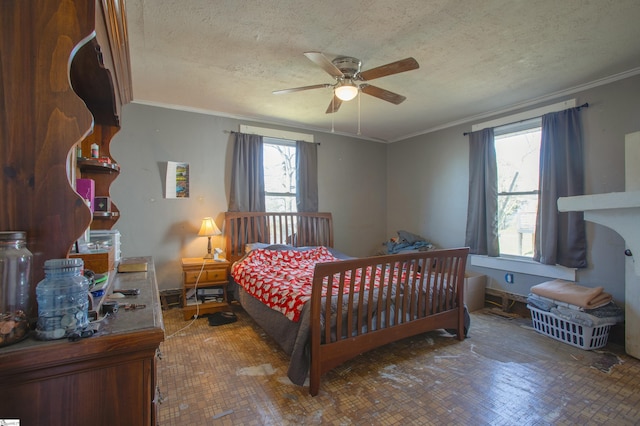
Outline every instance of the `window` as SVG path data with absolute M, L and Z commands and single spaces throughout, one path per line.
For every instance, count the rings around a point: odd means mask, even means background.
M 539 162 L 541 135 L 541 119 L 538 118 L 517 123 L 494 128 L 494 137 L 498 177 L 498 226 L 500 250 L 500 256 L 515 256 L 532 258 L 534 251 L 534 239 L 539 189 Z
M 535 234 L 535 219 L 537 215 L 539 152 L 541 140 L 541 117 L 545 114 L 578 106 L 575 98 L 564 101 L 479 123 L 472 125 L 473 132 L 490 127 L 494 129 L 494 136 L 500 193 L 498 202 L 499 216 L 499 240 L 501 254 L 497 257 L 472 255 L 470 263 L 474 266 L 567 280 L 576 281 L 576 269 L 555 265 L 547 265 L 533 261 L 533 238 Z M 533 151 L 529 152 L 530 146 L 525 143 L 509 142 L 511 138 L 525 137 L 528 133 L 532 133 Z M 513 161 L 517 165 L 508 165 Z
M 296 142 L 290 140 L 265 137 L 263 141 L 265 195 L 266 211 L 273 212 L 296 212 L 296 183 L 297 179 L 296 166 Z

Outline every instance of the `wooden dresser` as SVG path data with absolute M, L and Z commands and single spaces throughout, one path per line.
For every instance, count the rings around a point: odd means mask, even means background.
M 119 299 L 120 308 L 114 316 L 102 321 L 100 329 L 96 335 L 73 342 L 66 339 L 44 342 L 35 340 L 31 337 L 21 342 L 0 349 L 0 419 L 20 419 L 20 426 L 41 425 L 132 425 L 156 425 L 156 363 L 157 351 L 164 338 L 164 329 L 153 260 L 149 257 L 148 272 L 117 273 L 108 287 L 107 295 L 118 289 L 140 289 L 140 295 Z M 123 303 L 138 304 L 146 307 L 133 310 L 122 309 Z

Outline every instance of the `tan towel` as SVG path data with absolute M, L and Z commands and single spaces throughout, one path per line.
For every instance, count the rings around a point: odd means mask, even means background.
M 531 292 L 540 296 L 575 305 L 588 309 L 593 309 L 606 304 L 612 300 L 612 296 L 603 291 L 603 287 L 598 287 L 592 288 L 581 286 L 571 282 L 562 280 L 553 280 L 536 285 L 531 288 Z

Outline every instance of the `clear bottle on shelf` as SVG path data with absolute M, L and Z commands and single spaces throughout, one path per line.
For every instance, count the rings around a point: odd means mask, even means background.
M 30 296 L 31 290 L 31 280 L 32 254 L 26 247 L 26 231 L 5 231 L 0 233 L 0 347 L 15 343 L 24 339 L 28 334 L 31 322 L 35 321 L 35 310 Z
M 51 340 L 63 338 L 82 331 L 88 326 L 89 288 L 89 280 L 82 274 L 84 263 L 82 259 L 76 258 L 69 259 L 51 259 L 46 261 L 44 266 L 45 278 L 36 286 L 36 293 L 38 305 L 38 318 L 36 328 L 36 337 L 41 340 Z

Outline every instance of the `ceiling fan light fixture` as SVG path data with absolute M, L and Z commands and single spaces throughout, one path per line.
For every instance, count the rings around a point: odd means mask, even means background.
M 334 91 L 335 95 L 342 101 L 348 101 L 353 99 L 357 96 L 358 92 L 358 88 L 353 82 L 349 81 L 350 82 L 344 82 L 335 88 Z

